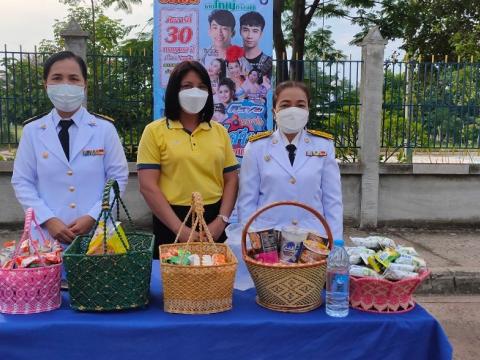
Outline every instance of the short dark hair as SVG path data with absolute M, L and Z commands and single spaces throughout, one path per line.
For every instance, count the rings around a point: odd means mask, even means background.
M 281 83 L 276 86 L 273 96 L 273 108 L 275 108 L 276 104 L 276 102 L 282 91 L 288 88 L 298 88 L 302 90 L 305 94 L 307 98 L 308 104 L 310 104 L 310 92 L 308 88 L 303 82 L 289 80 Z
M 208 21 L 210 26 L 213 20 L 214 21 L 220 25 L 222 26 L 226 26 L 231 28 L 233 35 L 235 32 L 235 27 L 236 23 L 234 15 L 229 11 L 227 10 L 214 10 L 208 17 Z
M 179 120 L 181 107 L 179 101 L 178 95 L 181 87 L 181 82 L 188 72 L 193 71 L 199 76 L 201 80 L 208 88 L 209 95 L 204 107 L 199 114 L 200 121 L 209 122 L 213 116 L 214 110 L 213 92 L 210 79 L 207 71 L 201 63 L 196 61 L 183 61 L 175 66 L 175 67 L 171 73 L 169 79 L 165 93 L 165 118 L 172 120 Z
M 62 51 L 56 53 L 52 55 L 45 61 L 43 69 L 43 78 L 46 82 L 52 66 L 56 62 L 68 59 L 72 59 L 77 62 L 81 70 L 82 75 L 85 81 L 87 80 L 87 67 L 83 59 L 79 56 L 70 51 Z
M 253 11 L 243 14 L 240 18 L 240 27 L 243 26 L 256 26 L 260 27 L 263 32 L 265 25 L 265 21 L 263 17 L 260 13 Z

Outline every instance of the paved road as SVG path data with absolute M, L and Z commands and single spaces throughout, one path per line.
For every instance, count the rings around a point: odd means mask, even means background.
M 428 296 L 416 297 L 417 301 L 431 313 L 442 325 L 449 338 L 454 350 L 454 360 L 476 360 L 480 359 L 480 295 L 473 295 L 471 296 Z

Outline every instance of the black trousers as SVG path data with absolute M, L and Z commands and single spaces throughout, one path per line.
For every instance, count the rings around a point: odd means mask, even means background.
M 154 259 L 159 259 L 159 245 L 164 244 L 169 244 L 175 241 L 176 234 L 174 233 L 166 226 L 153 214 L 153 232 L 155 236 Z M 215 219 L 219 213 L 220 208 L 221 204 L 221 199 L 219 202 L 209 205 L 204 205 L 205 213 L 204 212 L 205 221 L 207 225 Z M 190 206 L 171 205 L 172 209 L 182 222 L 187 214 L 190 208 Z M 226 238 L 225 232 L 223 232 L 217 242 L 225 242 Z M 191 227 L 191 218 L 189 218 L 185 226 Z

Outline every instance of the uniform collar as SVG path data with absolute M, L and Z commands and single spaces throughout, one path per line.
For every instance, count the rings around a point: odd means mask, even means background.
M 166 119 L 167 127 L 167 128 L 172 129 L 184 129 L 184 127 L 182 123 L 178 120 L 172 120 Z M 200 122 L 196 129 L 195 130 L 199 129 L 204 130 L 210 130 L 212 127 L 210 123 L 211 122 Z
M 285 146 L 289 144 L 291 144 L 295 145 L 296 148 L 298 148 L 299 139 L 301 138 L 304 132 L 303 128 L 300 132 L 298 132 L 292 141 L 290 143 L 286 136 L 280 129 L 277 130 Z
M 85 109 L 82 105 L 69 119 L 73 120 L 74 123 L 78 128 L 80 124 L 84 114 Z M 52 114 L 52 116 L 55 127 L 58 127 L 60 121 L 63 120 L 69 120 L 67 119 L 62 119 L 58 112 L 56 108 L 54 108 Z

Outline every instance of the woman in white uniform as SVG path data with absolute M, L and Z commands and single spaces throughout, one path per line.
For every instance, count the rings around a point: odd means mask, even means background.
M 273 99 L 274 115 L 277 127 L 277 131 L 261 133 L 250 138 L 245 150 L 240 172 L 239 194 L 237 206 L 240 223 L 244 224 L 255 211 L 264 206 L 277 201 L 296 201 L 304 203 L 315 209 L 325 216 L 335 239 L 343 239 L 343 211 L 340 172 L 335 157 L 335 148 L 333 138 L 330 134 L 306 129 L 309 116 L 310 94 L 303 82 L 286 81 L 277 86 Z M 282 206 L 270 209 L 259 216 L 254 224 L 255 229 L 278 228 L 290 225 L 297 225 L 302 228 L 314 230 L 326 238 L 326 233 L 318 220 L 311 214 L 300 208 Z
M 24 209 L 32 207 L 38 220 L 51 236 L 63 243 L 69 243 L 78 235 L 88 233 L 92 228 L 101 210 L 101 202 L 104 185 L 107 180 L 112 178 L 117 180 L 121 191 L 125 189 L 128 178 L 128 167 L 123 149 L 114 125 L 106 118 L 88 112 L 82 105 L 84 101 L 87 83 L 87 70 L 85 62 L 79 57 L 67 50 L 53 55 L 44 63 L 44 82 L 46 91 L 54 107 L 49 113 L 28 120 L 25 124 L 15 161 L 12 182 L 17 198 Z

